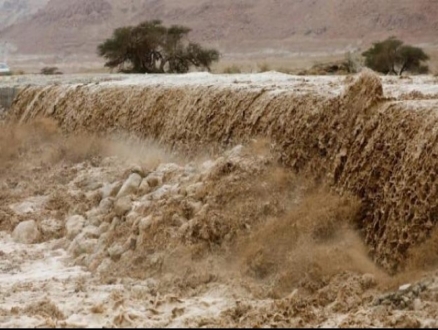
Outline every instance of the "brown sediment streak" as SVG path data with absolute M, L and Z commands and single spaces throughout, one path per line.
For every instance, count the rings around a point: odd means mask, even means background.
M 260 88 L 247 88 L 199 85 L 173 86 L 167 85 L 145 86 L 101 85 L 30 87 L 20 92 L 12 106 L 11 120 L 26 122 L 33 118 L 47 116 L 55 118 L 65 132 L 85 131 L 105 134 L 121 130 L 157 140 L 183 152 L 190 153 L 238 143 L 244 143 L 255 137 L 267 137 L 273 142 L 276 153 L 281 162 L 296 171 L 329 182 L 339 193 L 350 192 L 360 197 L 364 205 L 362 217 L 359 222 L 372 255 L 379 264 L 392 271 L 402 264 L 409 247 L 425 239 L 438 219 L 438 184 L 437 180 L 438 156 L 438 100 L 429 100 L 425 103 L 384 99 L 381 78 L 369 72 L 364 72 L 337 97 L 291 90 L 271 91 Z

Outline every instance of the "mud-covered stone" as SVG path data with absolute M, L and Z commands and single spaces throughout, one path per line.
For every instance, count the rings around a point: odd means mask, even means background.
M 34 220 L 29 220 L 20 223 L 16 226 L 12 234 L 12 236 L 15 242 L 20 243 L 27 244 L 31 244 L 35 243 L 40 239 L 41 235 L 36 223 Z
M 66 224 L 67 238 L 72 239 L 73 239 L 80 233 L 84 226 L 85 222 L 85 218 L 79 215 L 73 215 L 67 219 Z
M 121 197 L 136 193 L 140 184 L 142 180 L 142 176 L 136 173 L 132 173 L 129 177 L 124 183 L 117 195 L 116 197 L 120 199 Z

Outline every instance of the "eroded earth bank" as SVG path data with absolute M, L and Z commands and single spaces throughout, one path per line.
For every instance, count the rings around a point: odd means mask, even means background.
M 14 88 L 15 101 L 0 117 L 0 324 L 5 327 L 29 326 L 160 327 L 256 327 L 364 326 L 435 327 L 438 314 L 438 237 L 436 233 L 438 190 L 437 175 L 438 153 L 438 88 L 436 78 L 380 78 L 369 72 L 353 77 L 297 77 L 274 73 L 220 76 L 197 73 L 179 76 L 127 76 L 43 78 L 4 78 L 0 87 Z

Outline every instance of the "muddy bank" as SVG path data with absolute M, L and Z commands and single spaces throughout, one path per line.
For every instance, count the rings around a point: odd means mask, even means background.
M 438 190 L 437 173 L 438 151 L 438 98 L 431 97 L 427 100 L 402 100 L 385 98 L 380 78 L 366 72 L 344 87 L 323 80 L 323 88 L 316 83 L 286 86 L 248 84 L 183 84 L 170 81 L 154 84 L 105 83 L 82 85 L 35 86 L 24 89 L 17 95 L 11 109 L 11 120 L 22 123 L 41 116 L 51 117 L 56 120 L 64 131 L 70 133 L 89 132 L 106 134 L 127 131 L 142 137 L 152 138 L 185 154 L 196 154 L 200 151 L 213 151 L 240 143 L 246 143 L 255 137 L 269 138 L 275 156 L 285 165 L 299 173 L 328 183 L 341 194 L 347 190 L 362 199 L 363 210 L 357 224 L 362 229 L 365 240 L 375 261 L 389 270 L 395 271 L 402 267 L 411 246 L 426 241 L 438 218 Z

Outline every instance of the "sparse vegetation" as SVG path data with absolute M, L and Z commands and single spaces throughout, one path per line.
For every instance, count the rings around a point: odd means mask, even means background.
M 265 63 L 258 64 L 259 70 L 259 72 L 267 72 L 271 70 L 270 65 L 268 63 L 264 62 Z
M 204 48 L 199 44 L 188 41 L 187 37 L 191 30 L 190 28 L 177 25 L 173 25 L 169 27 L 163 26 L 161 21 L 157 20 L 146 21 L 136 26 L 130 26 L 118 28 L 114 31 L 112 37 L 108 39 L 98 46 L 98 54 L 107 60 L 104 66 L 126 73 L 185 73 L 189 71 L 191 67 L 202 68 L 210 70 L 211 65 L 219 60 L 220 54 L 216 49 L 210 49 Z
M 242 73 L 240 67 L 234 64 L 229 66 L 228 66 L 224 68 L 223 73 L 226 74 L 237 74 Z
M 363 53 L 365 60 L 365 65 L 370 68 L 380 73 L 387 74 L 401 75 L 406 71 L 413 73 L 423 74 L 428 72 L 428 66 L 422 63 L 429 60 L 429 56 L 420 48 L 404 44 L 402 41 L 394 37 L 391 37 L 383 41 L 374 43 L 372 47 Z
M 23 70 L 15 70 L 10 73 L 13 75 L 24 75 L 27 73 Z
M 59 75 L 63 73 L 57 68 L 59 67 L 45 67 L 41 69 L 40 74 L 47 75 Z

